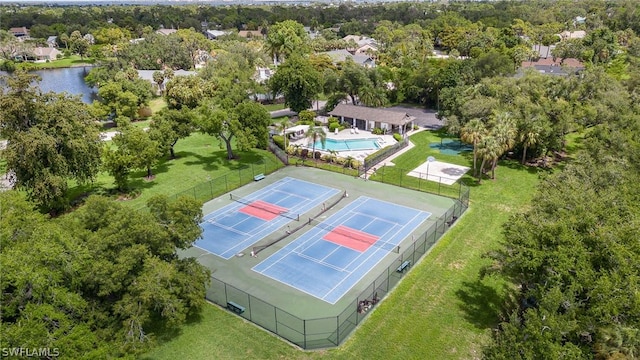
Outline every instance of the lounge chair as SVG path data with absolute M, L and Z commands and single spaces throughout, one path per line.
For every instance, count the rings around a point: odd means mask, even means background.
M 359 134 L 358 129 L 359 128 L 355 128 L 355 130 L 354 128 L 355 134 Z
M 338 127 L 337 129 L 336 127 L 334 133 L 336 135 L 338 135 L 339 131 Z
M 354 134 L 354 130 L 352 127 L 350 130 L 350 134 Z

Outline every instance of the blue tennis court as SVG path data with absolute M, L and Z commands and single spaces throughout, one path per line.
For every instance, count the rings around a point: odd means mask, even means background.
M 400 243 L 412 233 L 416 228 L 430 217 L 431 213 L 367 197 L 362 196 L 316 226 L 254 267 L 254 271 L 332 304 L 334 304 L 382 260 L 389 253 L 399 248 Z
M 297 179 L 286 177 L 266 187 L 213 212 L 206 215 L 200 225 L 203 229 L 203 237 L 195 243 L 195 246 L 221 257 L 225 259 L 229 259 L 239 252 L 253 245 L 265 237 L 294 220 L 298 214 L 303 214 L 318 206 L 340 192 L 336 189 Z

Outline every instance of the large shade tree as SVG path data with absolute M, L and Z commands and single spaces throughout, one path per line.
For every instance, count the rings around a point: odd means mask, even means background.
M 288 58 L 277 70 L 273 77 L 271 78 L 270 83 L 273 93 L 278 94 L 280 93 L 284 95 L 285 101 L 292 111 L 297 112 L 308 109 L 312 106 L 312 100 L 320 92 L 320 75 L 307 59 L 301 56 L 296 55 Z
M 253 147 L 260 145 L 266 146 L 268 134 L 267 128 L 270 123 L 271 118 L 268 112 L 263 105 L 249 101 L 245 101 L 239 104 L 234 108 L 222 107 L 213 100 L 210 100 L 203 103 L 199 108 L 199 116 L 197 120 L 197 127 L 203 132 L 217 138 L 223 142 L 226 150 L 228 159 L 234 159 L 235 155 L 232 148 L 232 143 L 234 140 L 238 150 L 245 151 Z
M 178 257 L 177 249 L 187 249 L 201 234 L 201 204 L 192 199 L 181 198 L 171 203 L 163 196 L 151 198 L 147 204 L 150 211 L 138 212 L 108 198 L 90 197 L 81 208 L 72 213 L 56 219 L 49 219 L 37 213 L 19 192 L 2 192 L 0 196 L 2 243 L 0 289 L 0 335 L 3 347 L 58 348 L 62 356 L 76 359 L 134 356 L 148 349 L 156 332 L 175 329 L 204 305 L 205 285 L 209 278 L 209 272 L 193 258 Z
M 7 90 L 0 93 L 0 103 L 1 133 L 9 142 L 3 154 L 15 186 L 26 191 L 30 199 L 36 202 L 42 210 L 55 212 L 65 209 L 68 205 L 67 193 L 69 180 L 85 183 L 92 181 L 98 172 L 101 161 L 100 155 L 101 143 L 99 130 L 88 106 L 77 97 L 71 97 L 65 94 L 41 94 L 35 85 L 30 83 L 37 78 L 24 72 L 18 71 L 11 77 L 3 77 L 2 82 L 7 85 Z
M 188 137 L 195 128 L 193 123 L 194 119 L 193 111 L 187 109 L 177 110 L 164 108 L 154 115 L 150 126 L 149 133 L 150 138 L 158 143 L 162 152 L 166 154 L 168 152 L 172 159 L 176 158 L 174 147 L 178 140 Z
M 293 20 L 284 20 L 286 21 L 279 22 L 269 27 L 266 39 L 267 50 L 272 57 L 275 64 L 278 64 L 289 56 L 294 53 L 306 53 L 308 46 L 308 36 L 302 24 L 299 23 Z

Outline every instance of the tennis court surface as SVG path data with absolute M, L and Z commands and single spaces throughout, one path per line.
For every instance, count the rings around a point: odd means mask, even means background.
M 361 196 L 322 222 L 314 223 L 311 229 L 254 267 L 254 271 L 332 304 L 336 303 L 357 283 L 383 259 L 391 252 L 395 256 L 400 250 L 400 245 L 416 228 L 430 217 L 431 213 L 368 197 Z
M 289 223 L 299 219 L 299 215 L 307 212 L 326 201 L 341 191 L 336 189 L 292 178 L 287 177 L 242 198 L 232 197 L 235 201 L 228 205 L 206 215 L 200 225 L 203 229 L 203 238 L 195 243 L 195 246 L 225 259 L 229 259 Z

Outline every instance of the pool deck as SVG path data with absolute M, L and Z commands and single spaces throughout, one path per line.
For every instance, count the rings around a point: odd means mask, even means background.
M 333 132 L 329 132 L 325 127 L 325 131 L 327 134 L 327 139 L 345 140 L 350 139 L 369 139 L 374 138 L 378 139 L 381 148 L 395 144 L 397 142 L 392 135 L 373 135 L 370 131 L 358 130 L 358 133 L 351 133 L 351 129 L 346 129 L 341 131 L 336 134 Z M 346 158 L 350 156 L 362 162 L 368 155 L 378 150 L 379 149 L 371 149 L 369 150 L 360 150 L 356 151 L 352 150 L 344 151 L 338 151 L 338 156 Z M 304 138 L 295 141 L 291 141 L 291 145 L 297 145 L 306 146 L 310 142 Z M 321 149 L 316 149 L 316 151 L 325 152 Z

